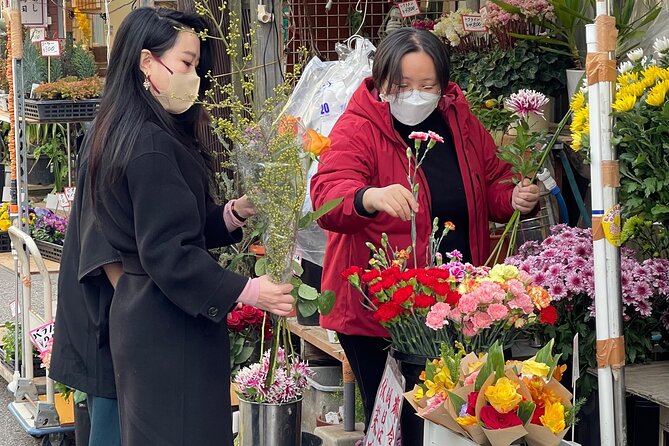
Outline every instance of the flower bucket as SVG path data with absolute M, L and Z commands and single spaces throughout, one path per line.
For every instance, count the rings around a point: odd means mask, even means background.
M 301 423 L 302 400 L 284 404 L 269 404 L 250 402 L 240 399 L 239 404 L 239 446 L 302 446 Z

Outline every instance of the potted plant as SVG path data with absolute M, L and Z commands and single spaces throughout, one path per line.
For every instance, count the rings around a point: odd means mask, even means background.
M 36 208 L 29 213 L 29 223 L 32 236 L 43 258 L 54 261 L 60 262 L 68 220 L 67 217 L 63 217 L 48 209 Z
M 92 120 L 97 112 L 103 87 L 103 81 L 97 77 L 82 79 L 68 77 L 57 81 L 40 85 L 35 90 L 35 99 L 25 99 L 25 116 L 43 122 L 79 122 Z

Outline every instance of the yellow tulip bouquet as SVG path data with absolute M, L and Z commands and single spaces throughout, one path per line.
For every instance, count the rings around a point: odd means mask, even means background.
M 664 186 L 669 180 L 665 162 L 666 145 L 669 138 L 669 102 L 667 93 L 669 92 L 669 38 L 657 39 L 654 48 L 654 54 L 646 57 L 640 48 L 628 53 L 628 60 L 620 65 L 616 85 L 616 93 L 612 107 L 615 120 L 612 142 L 616 147 L 620 158 L 621 184 L 621 201 L 624 205 L 624 215 L 639 215 L 652 221 L 669 221 L 669 188 Z M 589 111 L 587 91 L 579 91 L 571 100 L 571 107 L 573 118 L 571 123 L 572 149 L 583 153 L 587 163 L 590 147 L 589 136 L 590 132 Z

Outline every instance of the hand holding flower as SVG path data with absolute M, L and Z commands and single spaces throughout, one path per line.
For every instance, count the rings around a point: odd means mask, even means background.
M 540 192 L 539 188 L 536 184 L 532 184 L 529 179 L 524 179 L 522 183 L 517 185 L 513 190 L 512 197 L 512 207 L 522 213 L 520 214 L 526 214 L 532 211 L 538 203 L 540 196 Z

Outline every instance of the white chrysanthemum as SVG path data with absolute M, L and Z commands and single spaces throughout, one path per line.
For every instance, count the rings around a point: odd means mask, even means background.
M 630 61 L 626 61 L 620 64 L 618 69 L 620 74 L 623 74 L 632 70 L 634 65 Z
M 631 51 L 627 53 L 627 56 L 631 62 L 637 62 L 639 61 L 643 58 L 644 54 L 643 50 L 642 48 L 638 48 L 636 49 Z
M 665 36 L 666 37 L 656 39 L 656 40 L 653 46 L 654 50 L 660 57 L 666 53 L 669 52 L 669 37 Z

